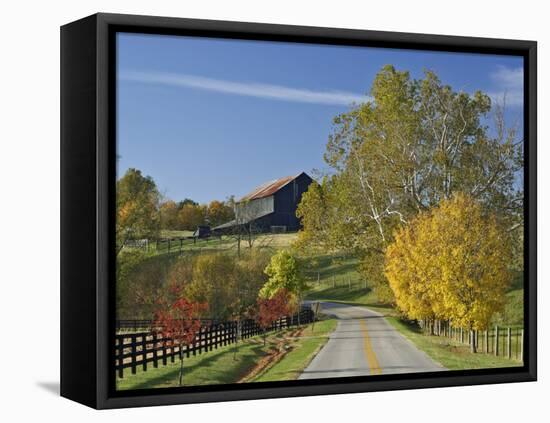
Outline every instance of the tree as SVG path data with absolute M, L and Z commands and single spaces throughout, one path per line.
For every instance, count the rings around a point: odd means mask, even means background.
M 178 228 L 178 208 L 176 203 L 172 200 L 168 200 L 160 204 L 159 212 L 159 216 L 161 229 L 173 230 Z
M 260 296 L 266 298 L 272 298 L 280 290 L 285 290 L 290 294 L 300 297 L 307 287 L 306 283 L 297 260 L 288 250 L 284 249 L 279 251 L 272 256 L 269 264 L 265 269 L 265 273 L 269 278 L 260 291 Z
M 192 267 L 192 280 L 186 285 L 185 290 L 186 297 L 194 301 L 208 304 L 207 312 L 209 317 L 214 319 L 223 320 L 230 319 L 232 312 L 232 306 L 235 300 L 235 288 L 237 273 L 236 263 L 233 257 L 227 254 L 219 253 L 217 254 L 201 254 L 193 260 Z
M 331 247 L 329 230 L 328 213 L 327 209 L 329 202 L 327 198 L 328 190 L 327 188 L 328 178 L 324 177 L 321 185 L 315 182 L 310 184 L 307 191 L 303 193 L 301 200 L 297 207 L 296 216 L 301 220 L 302 229 L 298 234 L 298 241 L 294 244 L 298 247 L 307 247 L 312 245 L 320 247 Z
M 246 319 L 254 318 L 258 295 L 261 288 L 265 283 L 267 279 L 264 270 L 268 263 L 270 258 L 267 252 L 256 249 L 253 249 L 242 255 L 237 262 L 236 273 L 233 284 L 231 284 L 231 301 L 229 305 L 230 315 L 230 319 L 240 322 Z M 234 360 L 238 351 L 238 341 L 241 336 L 240 327 L 238 323 L 237 344 L 234 349 Z
M 144 177 L 140 170 L 130 168 L 125 174 L 116 184 L 116 206 L 117 210 L 116 223 L 116 234 L 117 254 L 121 251 L 127 241 L 131 239 L 135 239 L 152 238 L 158 236 L 159 226 L 159 219 L 158 208 L 160 199 L 160 195 L 154 181 L 150 176 Z
M 178 213 L 178 225 L 180 229 L 193 231 L 197 229 L 198 226 L 205 224 L 206 218 L 206 206 L 200 205 L 185 204 Z
M 178 210 L 180 210 L 185 206 L 187 205 L 198 206 L 199 204 L 191 199 L 187 198 L 186 198 L 183 200 L 178 202 L 177 205 Z
M 265 273 L 269 278 L 262 288 L 259 293 L 260 297 L 267 298 L 272 298 L 282 291 L 287 293 L 288 310 L 294 313 L 299 311 L 303 294 L 307 288 L 307 285 L 299 263 L 295 257 L 287 250 L 281 250 L 272 256 L 269 264 L 265 269 Z
M 258 297 L 257 304 L 258 312 L 256 317 L 256 321 L 263 331 L 264 347 L 266 344 L 266 331 L 271 327 L 274 322 L 288 314 L 289 291 L 280 288 L 271 298 Z
M 459 193 L 429 211 L 421 213 L 396 233 L 394 242 L 387 247 L 385 272 L 395 296 L 398 307 L 408 316 L 414 319 L 433 318 L 449 320 L 453 325 L 472 331 L 486 329 L 495 313 L 502 310 L 506 298 L 505 293 L 511 281 L 510 265 L 512 256 L 510 237 L 492 211 L 487 211 L 479 202 L 467 195 Z M 475 353 L 475 343 L 472 347 Z
M 235 218 L 234 209 L 225 203 L 226 202 L 214 200 L 208 206 L 207 214 L 210 225 L 214 227 L 230 221 Z
M 259 211 L 257 207 L 254 206 L 258 204 L 250 201 L 243 201 L 236 203 L 233 196 L 228 199 L 228 206 L 234 210 L 234 225 L 226 231 L 226 235 L 236 241 L 237 257 L 241 258 L 241 242 L 246 241 L 249 248 L 252 249 L 257 235 L 261 232 L 261 228 L 259 228 L 255 222 L 255 219 L 258 215 Z
M 372 99 L 334 118 L 335 128 L 328 141 L 324 159 L 332 169 L 319 194 L 314 193 L 317 188 L 310 187 L 311 195 L 304 195 L 299 208 L 303 223 L 314 222 L 315 232 L 310 231 L 301 237 L 315 245 L 321 241 L 332 248 L 356 253 L 361 257 L 364 276 L 374 282 L 374 287 L 382 298 L 387 291 L 387 282 L 383 275 L 384 253 L 397 228 L 408 223 L 417 214 L 436 206 L 442 201 L 450 199 L 456 192 L 464 192 L 490 210 L 511 229 L 522 229 L 521 213 L 523 202 L 523 190 L 514 182 L 522 168 L 523 157 L 522 140 L 518 140 L 516 128 L 506 128 L 502 107 L 492 104 L 489 96 L 479 91 L 472 94 L 454 90 L 441 82 L 433 72 L 427 71 L 422 79 L 412 80 L 408 72 L 401 72 L 390 66 L 384 66 L 376 76 L 370 92 Z M 492 110 L 495 122 L 492 129 L 485 125 Z M 319 205 L 324 207 L 322 214 L 318 209 Z
M 154 327 L 163 335 L 163 342 L 169 339 L 172 347 L 177 347 L 179 351 L 180 366 L 179 375 L 179 386 L 183 385 L 183 360 L 182 347 L 191 344 L 201 327 L 201 322 L 199 318 L 200 313 L 207 305 L 190 301 L 182 295 L 181 287 L 175 284 L 170 287 L 168 298 L 161 298 L 159 301 L 159 307 L 154 320 Z

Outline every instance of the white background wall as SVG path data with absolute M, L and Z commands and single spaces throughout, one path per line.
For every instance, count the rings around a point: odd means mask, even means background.
M 57 419 L 81 422 L 101 421 L 174 421 L 180 419 L 188 421 L 280 421 L 344 422 L 348 420 L 402 422 L 457 422 L 470 421 L 501 422 L 544 421 L 549 399 L 548 366 L 543 356 L 548 351 L 548 337 L 542 333 L 549 323 L 548 280 L 549 247 L 544 241 L 550 236 L 547 221 L 550 205 L 547 193 L 550 182 L 549 149 L 549 96 L 550 68 L 548 14 L 542 1 L 495 1 L 463 0 L 450 2 L 421 0 L 365 1 L 232 0 L 208 1 L 127 0 L 35 1 L 20 0 L 2 3 L 0 85 L 1 116 L 0 123 L 0 179 L 2 186 L 0 197 L 0 299 L 0 418 L 4 421 L 51 421 Z M 539 238 L 539 358 L 539 383 L 530 383 L 332 396 L 95 412 L 57 396 L 59 337 L 59 26 L 98 11 L 335 27 L 538 40 L 539 44 Z

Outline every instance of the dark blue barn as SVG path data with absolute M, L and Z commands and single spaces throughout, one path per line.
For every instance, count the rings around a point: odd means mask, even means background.
M 238 201 L 235 206 L 235 219 L 212 229 L 217 233 L 231 232 L 244 226 L 249 230 L 256 232 L 278 232 L 295 231 L 300 228 L 300 222 L 296 215 L 297 207 L 301 200 L 302 195 L 314 180 L 303 172 L 297 175 L 281 178 L 261 185 Z

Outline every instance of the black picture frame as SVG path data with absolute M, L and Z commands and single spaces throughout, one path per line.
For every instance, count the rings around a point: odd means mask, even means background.
M 325 28 L 111 14 L 99 13 L 68 24 L 61 28 L 61 395 L 96 409 L 315 395 L 514 382 L 533 381 L 537 378 L 536 263 L 537 210 L 536 195 L 537 81 L 537 43 L 526 41 Z M 524 367 L 455 371 L 450 372 L 375 376 L 250 384 L 208 386 L 122 392 L 114 390 L 113 360 L 114 302 L 114 192 L 116 151 L 115 144 L 115 104 L 116 98 L 114 37 L 117 32 L 128 32 L 309 43 L 513 55 L 524 56 L 525 212 L 525 308 Z

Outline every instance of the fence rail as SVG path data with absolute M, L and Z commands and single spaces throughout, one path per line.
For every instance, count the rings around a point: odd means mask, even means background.
M 133 332 L 139 331 L 143 332 L 147 331 L 150 332 L 154 330 L 154 320 L 148 319 L 117 319 L 115 322 L 115 328 L 117 333 L 134 331 Z M 209 326 L 214 324 L 223 323 L 217 320 L 211 319 L 201 319 L 201 326 Z
M 174 252 L 178 251 L 181 252 L 184 247 L 197 244 L 201 246 L 206 245 L 215 241 L 221 241 L 221 236 L 212 234 L 207 237 L 199 237 L 191 235 L 189 236 L 164 238 L 152 239 L 148 239 L 128 240 L 124 243 L 124 247 L 137 248 L 148 251 L 154 247 L 154 251 L 161 252 Z
M 176 359 L 193 356 L 211 351 L 220 347 L 232 344 L 240 340 L 263 334 L 264 330 L 253 320 L 245 320 L 240 322 L 231 321 L 207 325 L 201 327 L 193 342 L 187 345 L 180 346 L 174 343 L 172 339 L 163 337 L 161 333 L 151 331 L 143 332 L 119 333 L 115 334 L 115 369 L 119 378 L 124 378 L 124 369 L 131 368 L 132 375 L 136 373 L 139 366 L 144 371 L 148 371 L 148 364 L 152 363 L 155 369 L 160 363 L 165 366 L 169 360 L 174 363 Z M 300 313 L 293 316 L 284 317 L 274 322 L 265 332 L 269 332 L 295 326 L 299 323 L 311 323 L 314 319 L 314 312 L 310 309 L 303 309 Z M 131 322 L 150 322 L 145 320 L 137 320 Z M 139 323 L 134 323 L 138 327 Z

